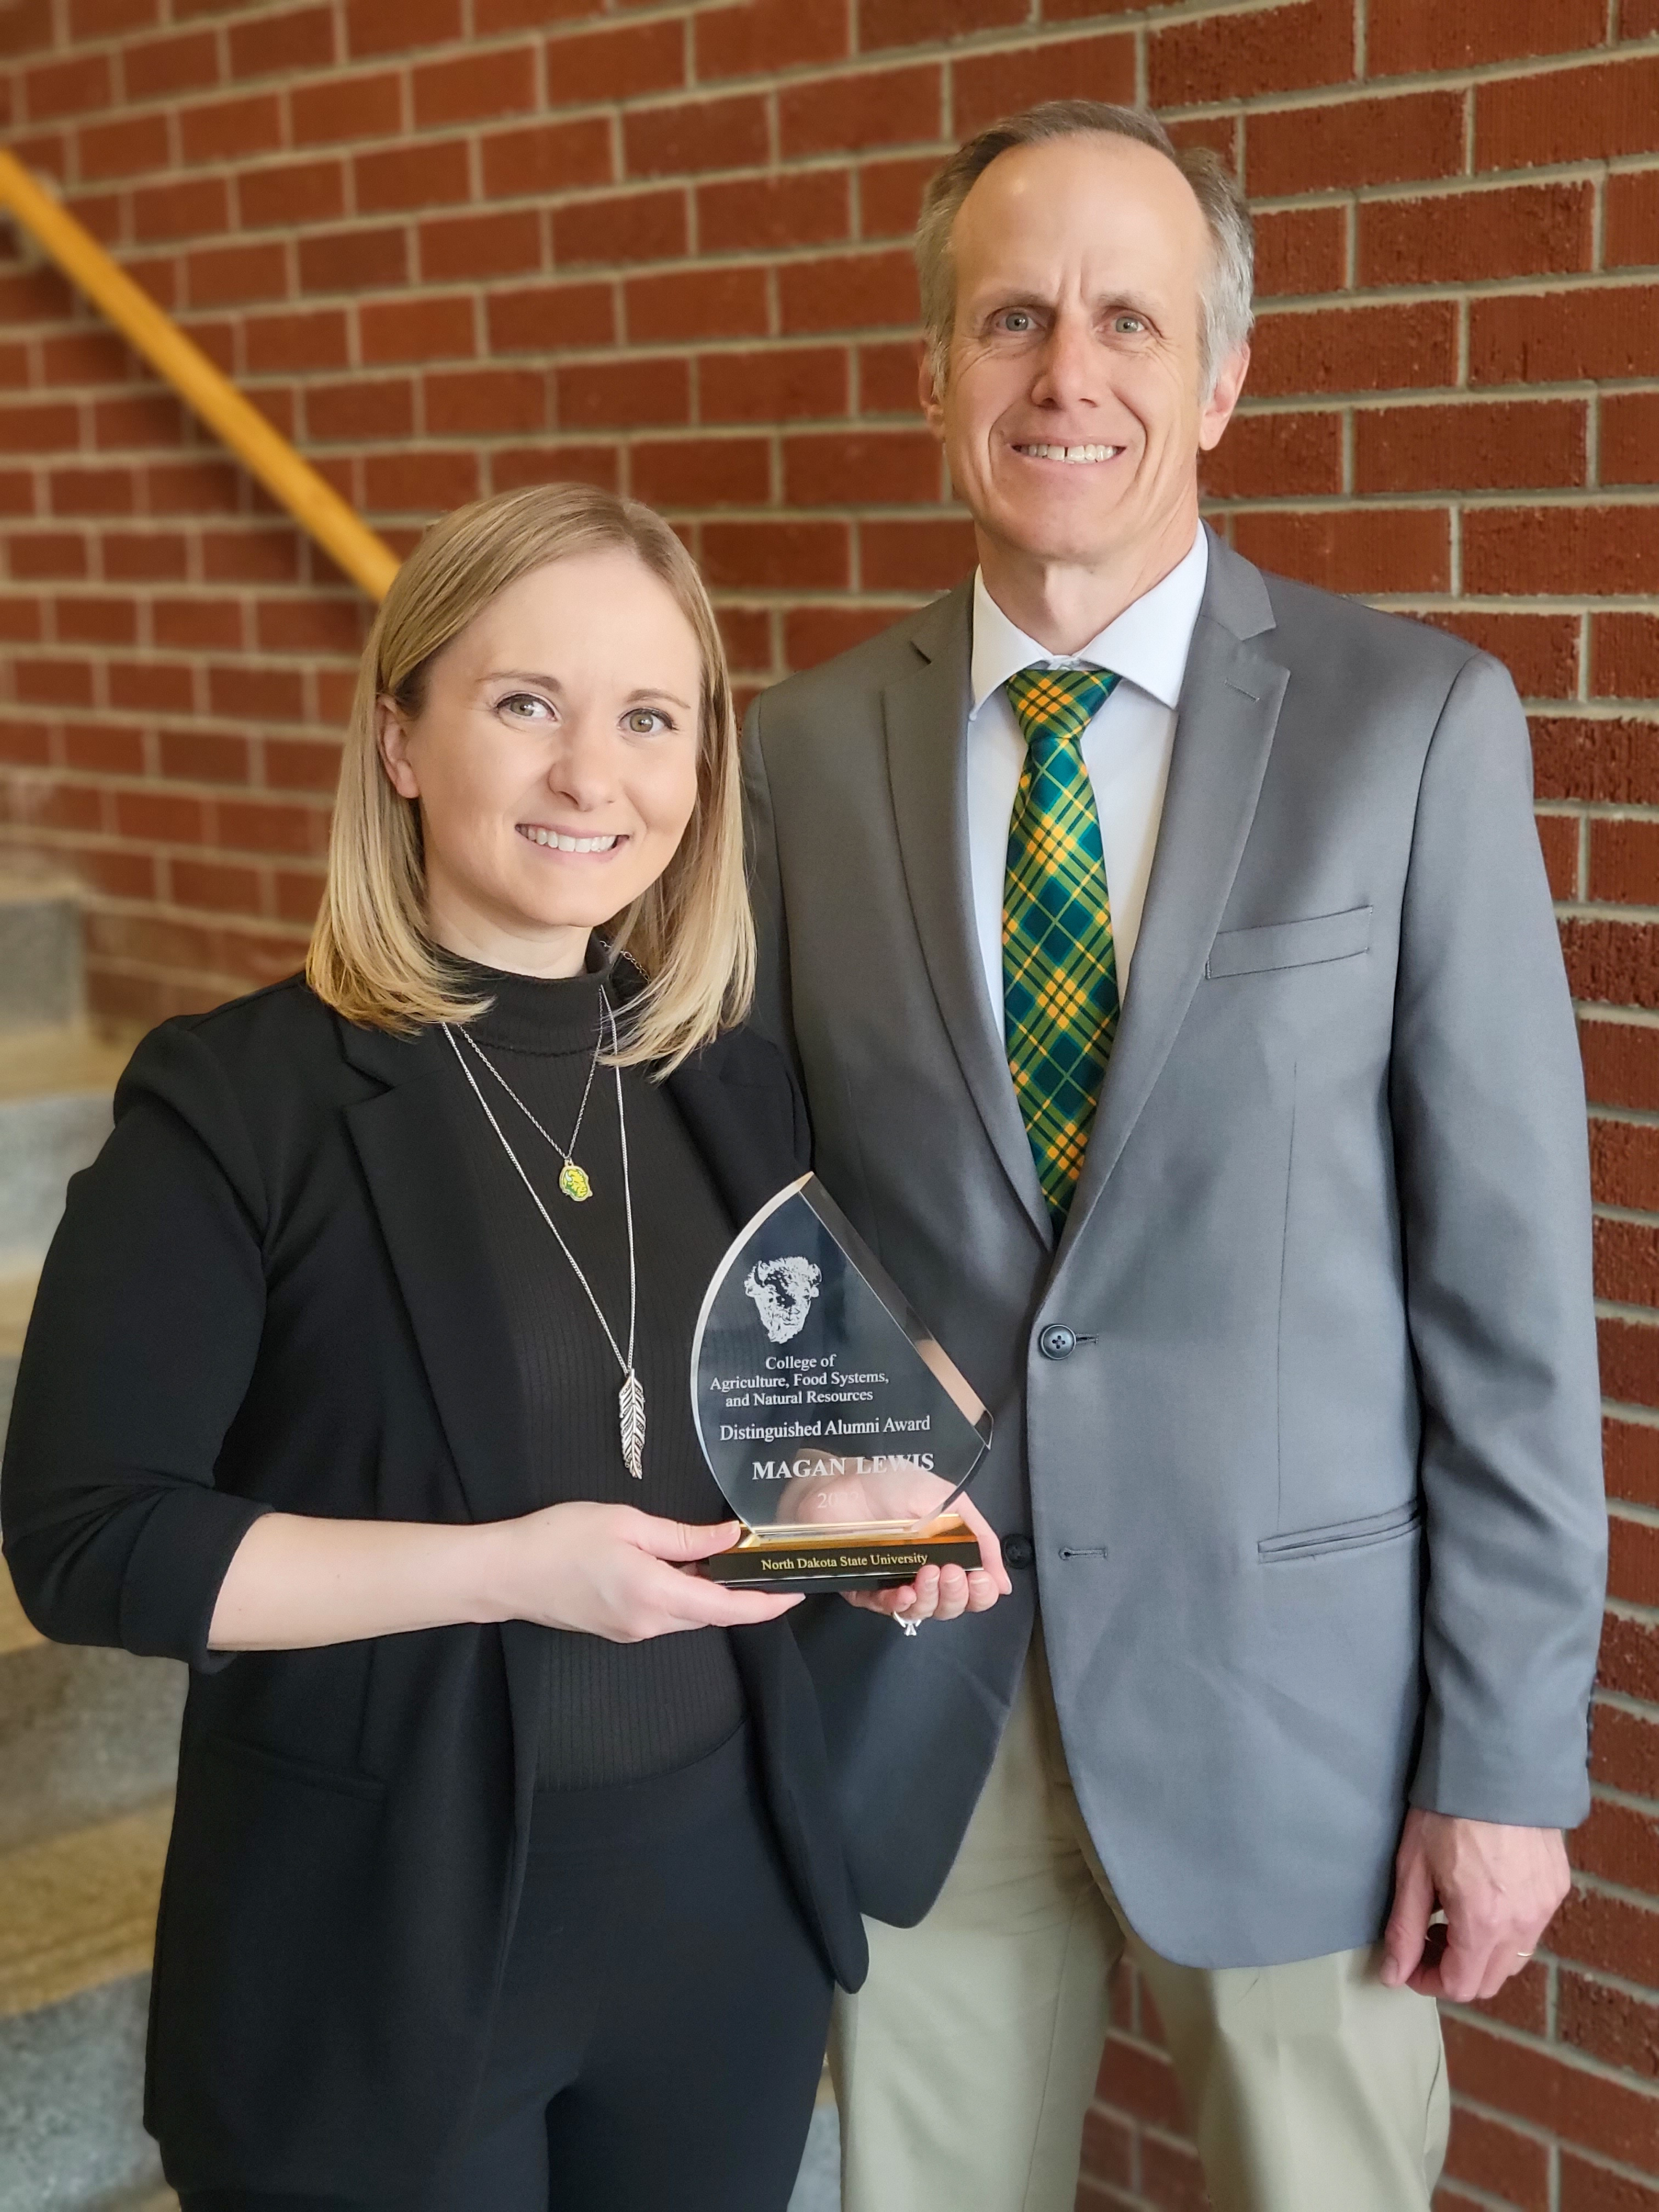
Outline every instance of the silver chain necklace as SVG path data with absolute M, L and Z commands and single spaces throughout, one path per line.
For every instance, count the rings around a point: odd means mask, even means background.
M 623 1376 L 618 1396 L 619 1437 L 623 1458 L 632 1478 L 641 1480 L 646 1425 L 645 1394 L 635 1367 L 637 1305 L 636 1254 L 624 1102 L 620 1066 L 615 1068 L 620 1144 L 629 1250 L 629 1307 L 626 1354 L 618 1343 L 586 1274 L 571 1251 L 501 1128 L 470 1067 L 452 1026 L 445 1023 L 442 1027 L 462 1072 L 519 1176 L 583 1289 Z M 602 1007 L 609 1020 L 614 1059 L 617 1036 L 614 1011 L 602 994 Z M 554 1139 L 547 1139 L 556 1151 L 561 1150 Z M 499 1077 L 517 1103 L 523 1104 Z M 538 1128 L 542 1126 L 523 1109 Z
M 592 1195 L 592 1183 L 586 1171 L 574 1160 L 574 1154 L 593 1083 L 604 1035 L 604 1021 L 600 1021 L 581 1098 L 568 1146 L 560 1145 L 524 1103 L 470 1033 L 463 1030 L 459 1035 L 520 1110 L 561 1158 L 562 1164 L 557 1182 L 562 1194 L 576 1203 L 584 1202 Z

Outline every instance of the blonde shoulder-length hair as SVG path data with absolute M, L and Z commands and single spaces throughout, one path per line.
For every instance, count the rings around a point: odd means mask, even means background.
M 388 696 L 407 719 L 423 711 L 432 661 L 493 599 L 526 572 L 562 559 L 613 548 L 629 550 L 669 589 L 696 635 L 702 667 L 696 805 L 682 841 L 661 878 L 605 927 L 612 947 L 629 955 L 647 980 L 632 1002 L 618 1056 L 623 1064 L 654 1063 L 665 1073 L 747 1012 L 754 988 L 755 940 L 745 884 L 739 762 L 729 672 L 713 610 L 695 562 L 667 524 L 647 507 L 599 489 L 562 483 L 512 491 L 459 508 L 430 527 L 396 575 L 371 630 L 361 662 L 331 829 L 326 882 L 307 957 L 307 978 L 316 994 L 355 1024 L 404 1034 L 441 1022 L 466 1023 L 489 1003 L 460 994 L 429 938 L 419 805 L 398 794 L 386 774 L 376 737 L 377 702 Z

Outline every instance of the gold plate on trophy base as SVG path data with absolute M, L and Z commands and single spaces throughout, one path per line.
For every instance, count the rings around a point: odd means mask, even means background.
M 731 1549 L 701 1562 L 698 1571 L 706 1577 L 738 1589 L 770 1588 L 793 1592 L 896 1587 L 910 1582 L 922 1566 L 956 1565 L 969 1570 L 983 1565 L 978 1541 L 960 1516 L 947 1514 L 916 1528 L 889 1522 L 847 1525 L 819 1534 L 804 1528 L 748 1531 Z

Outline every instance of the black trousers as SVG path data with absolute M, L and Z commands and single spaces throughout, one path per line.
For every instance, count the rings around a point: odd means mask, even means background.
M 216 2191 L 185 2195 L 182 2212 L 785 2212 L 803 2151 L 824 2051 L 832 1983 L 804 1923 L 776 1850 L 744 1735 L 688 1770 L 617 1788 L 557 1791 L 538 1800 L 529 1864 L 480 2095 L 463 2142 L 422 2192 L 361 2206 L 345 2200 Z

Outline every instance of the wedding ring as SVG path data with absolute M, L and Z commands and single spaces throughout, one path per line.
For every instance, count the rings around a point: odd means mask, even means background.
M 1531 1960 L 1534 1954 L 1532 1951 L 1519 1951 L 1516 1954 L 1518 1960 L 1523 1962 Z
M 896 1614 L 892 1616 L 907 1637 L 914 1638 L 918 1632 L 920 1622 Z

